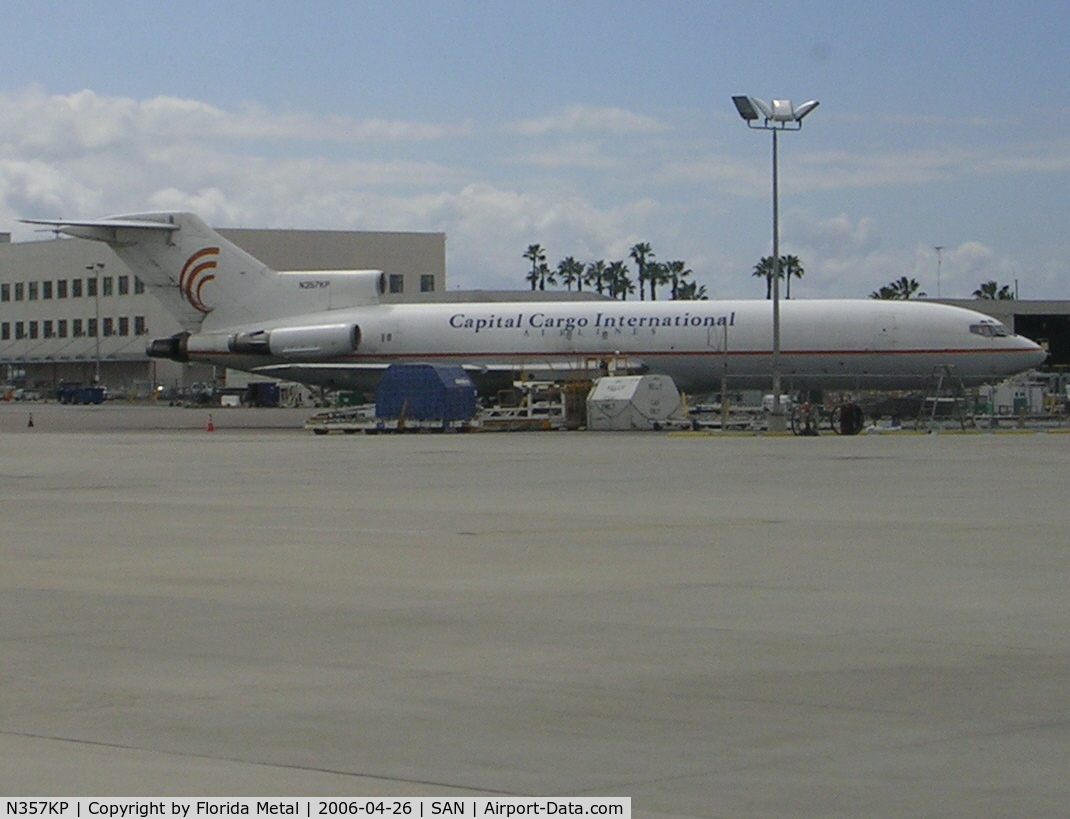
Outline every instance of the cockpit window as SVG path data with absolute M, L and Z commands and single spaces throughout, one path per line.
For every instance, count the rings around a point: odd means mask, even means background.
M 970 325 L 970 332 L 985 337 L 993 338 L 996 337 L 1006 337 L 1012 335 L 1009 329 L 1003 324 L 996 322 L 985 322 L 977 324 Z

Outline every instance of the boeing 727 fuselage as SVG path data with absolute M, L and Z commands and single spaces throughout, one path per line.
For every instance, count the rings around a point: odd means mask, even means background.
M 336 388 L 370 388 L 385 368 L 394 362 L 440 362 L 462 365 L 476 378 L 595 371 L 611 363 L 619 370 L 667 374 L 686 392 L 717 390 L 725 377 L 734 387 L 768 387 L 772 368 L 772 309 L 770 301 L 617 301 L 477 303 L 381 303 L 383 275 L 377 271 L 276 272 L 219 235 L 195 215 L 186 213 L 149 213 L 94 220 L 32 220 L 67 234 L 107 243 L 180 322 L 183 332 L 149 343 L 150 356 L 200 362 Z M 781 303 L 781 374 L 787 388 L 908 388 L 926 385 L 937 369 L 947 367 L 967 385 L 993 381 L 1036 367 L 1047 358 L 1044 349 L 980 312 L 932 303 L 868 300 L 794 300 Z

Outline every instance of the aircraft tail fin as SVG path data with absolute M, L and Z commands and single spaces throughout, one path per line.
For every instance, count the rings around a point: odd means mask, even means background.
M 193 213 L 163 212 L 117 216 L 94 220 L 22 220 L 29 223 L 49 226 L 60 233 L 107 243 L 187 331 L 196 332 L 264 322 L 297 314 L 377 301 L 383 289 L 381 271 L 324 271 L 282 275 L 221 235 Z

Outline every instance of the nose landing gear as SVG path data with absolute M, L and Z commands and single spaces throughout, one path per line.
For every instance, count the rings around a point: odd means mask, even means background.
M 864 427 L 864 412 L 858 404 L 846 403 L 838 405 L 826 414 L 822 406 L 805 402 L 796 405 L 792 411 L 790 421 L 792 433 L 801 436 L 817 436 L 824 422 L 838 435 L 858 435 Z

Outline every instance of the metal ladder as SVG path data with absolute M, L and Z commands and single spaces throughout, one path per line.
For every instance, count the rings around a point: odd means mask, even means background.
M 948 364 L 935 366 L 923 399 L 915 423 L 915 429 L 931 431 L 936 427 L 937 412 L 941 399 L 948 399 L 952 400 L 950 417 L 957 421 L 963 430 L 969 425 L 974 425 L 963 380 L 953 372 L 954 366 Z

